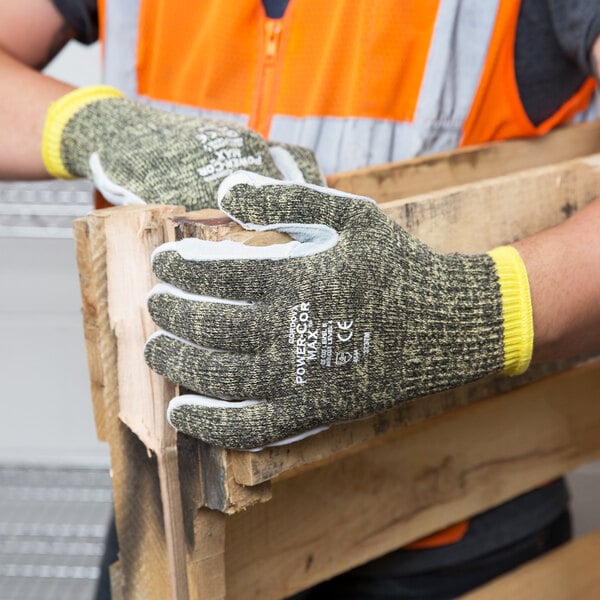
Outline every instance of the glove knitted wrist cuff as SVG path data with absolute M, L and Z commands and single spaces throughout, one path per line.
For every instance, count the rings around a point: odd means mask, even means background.
M 77 175 L 70 172 L 63 162 L 61 146 L 64 129 L 72 117 L 84 107 L 94 102 L 109 98 L 118 98 L 123 96 L 121 92 L 109 86 L 103 85 L 96 85 L 79 88 L 63 96 L 51 104 L 48 109 L 42 137 L 42 157 L 45 167 L 50 175 L 57 178 L 69 179 Z
M 518 375 L 526 371 L 530 363 L 533 350 L 533 322 L 531 300 L 528 278 L 525 266 L 517 250 L 510 246 L 501 246 L 489 252 L 496 265 L 502 302 L 503 312 L 504 340 L 504 366 L 503 373 L 510 376 Z

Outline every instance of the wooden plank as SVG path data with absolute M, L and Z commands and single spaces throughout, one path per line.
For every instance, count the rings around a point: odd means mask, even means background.
M 600 594 L 600 571 L 597 566 L 600 556 L 600 529 L 581 538 L 574 540 L 554 551 L 513 571 L 474 591 L 461 597 L 462 600 L 597 600 Z
M 145 600 L 153 598 L 161 598 L 167 600 L 180 600 L 173 593 L 165 529 L 165 523 L 156 455 L 148 453 L 147 448 L 131 430 L 117 419 L 111 428 L 109 440 L 115 516 L 119 545 L 119 579 L 111 582 L 111 587 L 120 587 L 122 599 L 131 600 Z M 182 564 L 185 569 L 186 563 L 185 556 Z
M 119 561 L 118 561 L 110 565 L 109 570 L 110 583 L 111 595 L 111 600 L 123 600 L 123 587 L 124 583 L 121 568 Z
M 146 338 L 156 329 L 146 310 L 146 295 L 154 283 L 149 266 L 149 256 L 153 249 L 165 240 L 164 224 L 167 217 L 184 212 L 183 207 L 137 207 L 104 208 L 74 222 L 74 226 L 84 308 L 84 320 L 94 402 L 101 408 L 118 406 L 119 415 L 151 450 L 156 451 L 163 443 L 165 436 L 173 436 L 164 414 L 157 412 L 147 399 L 156 396 L 161 396 L 165 402 L 175 394 L 175 387 L 154 374 L 147 367 L 139 350 L 143 348 Z
M 300 470 L 336 460 L 341 456 L 359 452 L 376 438 L 392 430 L 406 427 L 470 404 L 500 394 L 512 394 L 521 387 L 567 368 L 577 366 L 580 362 L 576 360 L 535 366 L 517 378 L 494 376 L 451 390 L 406 402 L 390 410 L 359 421 L 336 425 L 329 430 L 312 438 L 308 438 L 294 444 L 293 452 L 283 447 L 267 448 L 258 453 L 232 452 L 232 466 L 235 479 L 247 485 L 254 485 L 278 477 L 293 476 Z
M 114 337 L 103 335 L 110 328 L 108 315 L 106 285 L 106 247 L 103 237 L 89 233 L 93 225 L 84 219 L 74 220 L 74 230 L 82 304 L 83 322 L 95 423 L 98 439 L 106 442 L 109 429 L 118 411 L 118 383 L 116 377 L 116 371 L 113 367 L 116 363 L 116 345 Z
M 447 189 L 387 203 L 381 207 L 385 213 L 416 236 L 438 250 L 445 252 L 457 251 L 469 253 L 486 251 L 497 245 L 513 242 L 559 223 L 600 195 L 600 153 L 587 157 L 467 185 Z
M 199 473 L 201 480 L 202 495 L 201 506 L 220 511 L 224 513 L 231 514 L 245 509 L 254 504 L 270 500 L 272 494 L 269 480 L 265 479 L 250 486 L 246 486 L 236 479 L 233 464 L 233 457 L 232 452 L 221 448 L 197 441 L 198 452 L 197 456 L 200 467 Z
M 274 482 L 272 500 L 230 516 L 200 506 L 198 468 L 190 438 L 182 436 L 180 452 L 184 507 L 187 564 L 191 600 L 265 598 L 280 598 L 398 547 L 462 518 L 495 505 L 600 454 L 600 360 L 581 370 L 567 371 L 521 389 L 518 395 L 500 396 L 399 431 L 391 431 L 362 452 Z M 121 424 L 111 444 L 117 523 L 121 545 L 120 555 L 122 596 L 131 600 L 162 600 L 170 595 L 157 464 L 136 436 Z
M 511 242 L 561 222 L 600 194 L 600 154 L 589 157 L 440 191 L 382 205 L 383 211 L 412 233 L 440 251 L 482 252 L 500 244 Z M 486 380 L 440 395 L 419 399 L 416 406 L 401 407 L 364 421 L 337 427 L 294 445 L 293 451 L 286 447 L 272 448 L 256 453 L 234 453 L 233 466 L 236 480 L 247 485 L 253 485 L 304 465 L 330 459 L 340 452 L 352 451 L 390 428 L 401 426 L 463 404 L 505 391 L 553 371 L 557 367 L 545 366 L 531 371 L 524 378 Z
M 371 197 L 382 203 L 423 193 L 500 176 L 518 171 L 542 166 L 600 152 L 600 121 L 560 128 L 540 138 L 519 139 L 473 146 L 449 152 L 328 176 L 329 185 L 348 192 Z
M 133 206 L 97 211 L 94 216 L 103 231 L 106 245 L 108 310 L 111 330 L 117 341 L 117 370 L 119 390 L 119 416 L 150 450 L 158 451 L 161 446 L 175 446 L 175 433 L 166 420 L 166 406 L 176 393 L 176 387 L 149 369 L 144 361 L 143 350 L 147 338 L 157 329 L 151 319 L 146 306 L 146 297 L 155 282 L 150 269 L 149 258 L 153 250 L 159 245 L 169 240 L 169 234 L 164 225 L 167 218 L 183 211 L 171 206 L 168 211 L 162 207 Z
M 225 514 L 202 508 L 202 492 L 196 441 L 186 436 L 179 436 L 178 444 L 179 471 L 175 470 L 168 477 L 179 474 L 181 480 L 182 502 L 183 509 L 178 516 L 181 520 L 176 526 L 182 528 L 184 541 L 178 558 L 191 584 L 189 590 L 173 589 L 172 578 L 173 570 L 165 525 L 173 515 L 164 514 L 173 509 L 164 505 L 161 479 L 164 475 L 161 471 L 157 454 L 149 453 L 144 443 L 125 425 L 118 420 L 110 430 L 109 442 L 114 495 L 115 514 L 119 543 L 119 564 L 111 569 L 111 586 L 115 597 L 130 600 L 179 600 L 186 598 L 197 600 L 223 598 L 225 593 L 224 549 L 225 545 L 224 524 Z
M 221 600 L 226 598 L 226 559 L 225 554 L 226 524 L 228 517 L 221 512 L 202 507 L 198 511 L 194 520 L 194 530 L 197 543 L 194 554 L 193 569 L 190 579 L 191 583 L 190 590 L 192 600 Z
M 147 449 L 156 453 L 158 466 L 161 475 L 158 479 L 163 509 L 166 560 L 168 564 L 172 598 L 187 600 L 187 577 L 181 501 L 178 470 L 176 433 L 166 422 L 166 404 L 176 393 L 175 386 L 151 371 L 145 364 L 142 350 L 146 339 L 156 329 L 146 309 L 146 296 L 153 283 L 148 261 L 151 251 L 169 238 L 169 230 L 164 227 L 166 218 L 185 211 L 180 207 L 122 207 L 95 212 L 75 224 L 79 269 L 84 275 L 81 280 L 86 337 L 95 348 L 88 354 L 97 416 L 102 435 L 109 441 L 120 426 L 116 413 L 142 441 Z M 128 502 L 116 504 L 116 518 L 123 520 L 128 510 Z M 115 497 L 121 493 L 126 495 L 127 481 L 123 481 L 121 491 L 115 482 Z
M 274 482 L 272 500 L 227 518 L 226 547 L 227 599 L 280 598 L 402 546 L 440 528 L 494 506 L 600 456 L 600 360 L 585 367 L 557 374 L 507 395 L 501 395 L 406 428 L 390 432 L 361 452 Z

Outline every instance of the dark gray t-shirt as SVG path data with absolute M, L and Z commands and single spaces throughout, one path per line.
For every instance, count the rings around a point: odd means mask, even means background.
M 98 40 L 98 19 L 97 0 L 52 0 L 53 3 L 69 25 L 73 28 L 77 40 L 85 44 L 90 44 Z
M 600 32 L 600 2 L 596 0 L 523 0 L 520 12 L 515 45 L 515 66 L 517 82 L 522 102 L 526 112 L 533 123 L 538 124 L 548 118 L 579 89 L 586 77 L 593 75 L 590 52 L 593 44 Z

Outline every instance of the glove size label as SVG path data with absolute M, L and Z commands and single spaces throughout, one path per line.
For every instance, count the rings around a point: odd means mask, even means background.
M 361 356 L 361 351 L 355 347 L 355 324 L 353 319 L 335 320 L 328 320 L 316 325 L 310 314 L 311 303 L 307 302 L 295 305 L 291 309 L 288 338 L 294 357 L 294 382 L 298 385 L 308 384 L 309 374 L 309 368 L 314 364 L 323 367 L 342 367 L 360 362 Z M 364 332 L 363 337 L 362 357 L 369 353 L 370 332 Z
M 256 155 L 247 155 L 243 154 L 245 143 L 244 137 L 236 129 L 225 126 L 214 125 L 205 129 L 198 129 L 199 133 L 195 137 L 202 145 L 206 152 L 213 155 L 207 163 L 196 170 L 206 183 L 224 178 L 236 170 L 245 169 L 262 165 L 262 156 Z

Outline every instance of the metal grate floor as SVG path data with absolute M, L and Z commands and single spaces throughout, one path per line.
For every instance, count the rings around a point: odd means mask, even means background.
M 96 581 L 99 575 L 99 566 L 104 550 L 104 540 L 112 509 L 112 493 L 108 469 L 90 468 L 65 468 L 30 466 L 0 465 L 0 600 L 91 600 L 94 596 Z
M 48 180 L 46 181 L 18 181 L 0 182 L 0 237 L 16 238 L 72 238 L 72 220 L 88 213 L 93 207 L 92 185 L 84 180 Z

